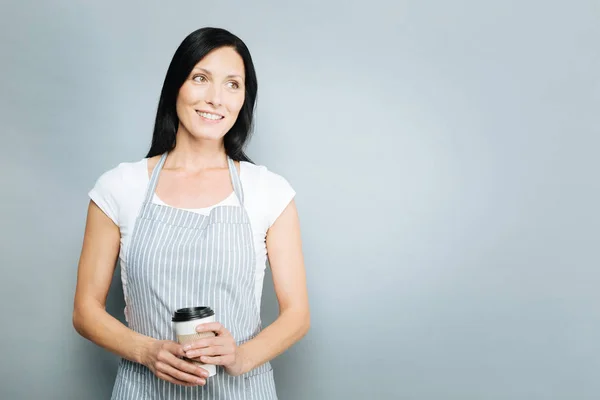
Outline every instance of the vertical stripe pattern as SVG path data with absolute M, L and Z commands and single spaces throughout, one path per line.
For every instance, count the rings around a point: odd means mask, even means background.
M 243 204 L 243 191 L 234 161 L 227 159 L 233 187 L 241 206 L 220 206 L 213 208 L 208 216 L 163 205 L 154 204 L 152 200 L 167 153 L 164 153 L 152 173 L 143 205 L 136 221 L 127 256 L 127 293 L 126 298 L 129 327 L 142 334 L 162 340 L 177 340 L 170 320 L 174 310 L 185 307 L 209 306 L 214 309 L 216 319 L 231 332 L 238 346 L 256 336 L 261 330 L 260 312 L 255 301 L 255 252 L 250 222 Z M 239 377 L 229 376 L 221 367 L 217 367 L 217 375 L 208 378 L 206 386 L 190 388 L 172 384 L 158 378 L 144 365 L 121 359 L 112 395 L 113 400 L 161 399 L 170 400 L 202 399 L 207 400 L 266 400 L 277 399 L 271 364 L 267 363 Z

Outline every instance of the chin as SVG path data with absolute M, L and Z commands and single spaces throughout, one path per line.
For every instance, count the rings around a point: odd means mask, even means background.
M 201 132 L 195 131 L 197 132 L 191 132 L 191 136 L 195 139 L 197 140 L 218 141 L 222 141 L 226 133 L 227 132 L 207 132 L 205 131 Z

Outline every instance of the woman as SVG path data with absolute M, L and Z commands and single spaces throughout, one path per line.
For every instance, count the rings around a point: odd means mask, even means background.
M 159 101 L 150 151 L 142 161 L 121 164 L 101 175 L 91 192 L 84 241 L 79 266 L 73 318 L 74 327 L 84 337 L 121 357 L 112 399 L 277 399 L 270 361 L 304 336 L 309 327 L 309 311 L 298 219 L 294 198 L 295 192 L 285 179 L 264 167 L 252 164 L 243 151 L 252 125 L 257 88 L 254 66 L 248 49 L 238 37 L 222 29 L 204 28 L 190 34 L 179 46 L 168 69 Z M 198 325 L 197 332 L 214 332 L 214 336 L 183 346 L 176 342 L 171 320 L 174 310 L 194 306 L 208 306 L 214 309 L 217 322 Z M 267 328 L 262 329 L 259 310 L 267 254 L 280 307 L 279 317 Z M 117 257 L 121 263 L 127 327 L 105 312 L 105 303 Z M 208 377 L 207 371 L 184 358 L 218 366 L 216 375 Z

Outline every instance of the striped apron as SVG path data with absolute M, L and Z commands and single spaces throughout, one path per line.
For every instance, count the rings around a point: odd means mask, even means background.
M 126 304 L 126 316 L 129 327 L 136 332 L 161 340 L 177 340 L 170 320 L 174 311 L 183 307 L 210 306 L 215 312 L 215 319 L 232 333 L 238 345 L 250 340 L 261 331 L 260 311 L 255 299 L 255 252 L 250 221 L 243 204 L 244 196 L 238 173 L 233 161 L 228 156 L 228 165 L 233 187 L 241 206 L 217 206 L 207 215 L 153 203 L 152 199 L 156 189 L 160 172 L 166 159 L 165 152 L 153 170 L 142 207 L 137 218 L 127 254 L 124 292 Z M 112 400 L 163 399 L 167 400 L 186 399 L 268 400 L 277 398 L 271 364 L 268 362 L 241 376 L 234 377 L 227 374 L 221 366 L 217 367 L 217 374 L 208 378 L 205 386 L 186 387 L 170 383 L 158 378 L 144 365 L 121 358 L 112 394 Z

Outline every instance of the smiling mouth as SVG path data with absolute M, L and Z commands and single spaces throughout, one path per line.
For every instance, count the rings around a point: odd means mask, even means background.
M 203 118 L 209 120 L 214 121 L 218 121 L 224 118 L 224 116 L 216 114 L 206 112 L 198 111 L 196 109 L 197 114 Z

